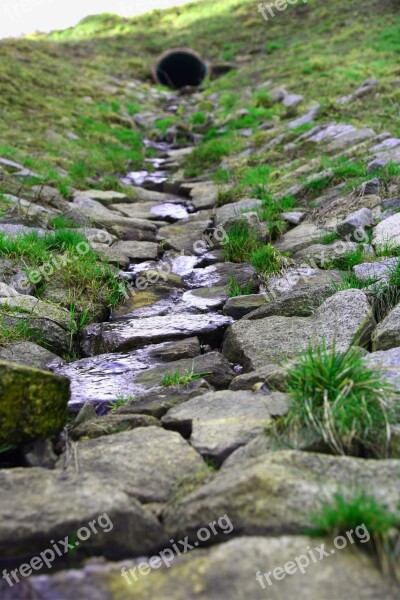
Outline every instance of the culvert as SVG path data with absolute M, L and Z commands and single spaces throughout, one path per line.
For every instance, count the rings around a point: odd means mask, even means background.
M 154 80 L 158 83 L 169 87 L 173 89 L 179 89 L 188 86 L 199 86 L 203 81 L 209 71 L 209 66 L 205 60 L 196 52 L 188 48 L 173 48 L 160 55 L 152 67 L 152 73 Z

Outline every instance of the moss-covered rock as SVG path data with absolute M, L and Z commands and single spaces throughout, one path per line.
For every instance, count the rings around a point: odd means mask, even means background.
M 0 361 L 0 444 L 9 444 L 18 445 L 39 438 L 53 435 L 59 431 L 65 423 L 67 415 L 67 404 L 70 397 L 70 384 L 67 378 L 50 373 L 4 361 Z

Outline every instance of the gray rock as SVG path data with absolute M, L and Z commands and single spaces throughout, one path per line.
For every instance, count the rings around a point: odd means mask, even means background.
M 122 432 L 127 431 L 141 427 L 156 426 L 160 426 L 159 421 L 153 417 L 148 415 L 130 414 L 115 414 L 112 412 L 104 416 L 96 417 L 92 419 L 85 420 L 84 422 L 77 425 L 74 424 L 70 431 L 70 435 L 71 439 L 78 440 L 82 438 L 90 439 Z
M 399 259 L 395 258 L 390 258 L 388 259 L 379 261 L 379 262 L 368 263 L 364 263 L 356 265 L 352 269 L 357 278 L 362 281 L 375 280 L 386 280 L 397 263 Z
M 395 347 L 388 350 L 377 351 L 366 355 L 363 360 L 368 366 L 378 370 L 383 377 L 397 390 L 400 392 L 400 347 Z
M 289 122 L 288 127 L 291 129 L 295 129 L 304 125 L 305 124 L 312 123 L 319 113 L 321 109 L 321 106 L 318 102 L 309 109 L 307 113 Z
M 137 555 L 151 550 L 166 539 L 157 517 L 143 507 L 115 478 L 108 479 L 97 473 L 82 472 L 78 473 L 57 471 L 37 467 L 28 469 L 20 468 L 0 470 L 0 483 L 2 490 L 2 502 L 0 508 L 0 551 L 2 556 L 8 558 L 37 553 L 39 548 L 48 548 L 50 539 L 64 539 L 67 535 L 71 542 L 72 535 L 81 527 L 87 526 L 90 521 L 105 515 L 101 521 L 103 527 L 97 526 L 98 535 L 91 535 L 84 545 L 94 553 L 102 553 L 111 558 L 120 557 L 128 553 Z M 130 465 L 126 465 L 127 469 L 121 478 L 123 483 L 130 470 Z M 101 442 L 95 440 L 82 445 Z M 40 527 L 36 519 L 40 513 Z M 123 457 L 126 451 L 119 447 Z M 109 436 L 109 440 L 117 436 Z M 127 452 L 132 453 L 129 447 Z M 111 528 L 107 516 L 111 522 Z M 125 436 L 130 434 L 119 434 Z
M 348 95 L 342 97 L 338 100 L 339 104 L 346 104 L 356 100 L 376 90 L 379 85 L 379 80 L 372 78 L 367 80 L 356 90 L 352 94 Z
M 275 364 L 271 364 L 254 370 L 249 373 L 245 373 L 238 376 L 231 382 L 229 389 L 236 391 L 237 390 L 271 389 L 278 390 L 282 392 L 286 391 L 286 385 L 285 380 L 287 373 L 285 367 Z
M 247 212 L 229 218 L 222 223 L 222 226 L 227 234 L 229 235 L 230 231 L 238 227 L 244 227 L 260 241 L 265 241 L 266 237 L 265 229 L 259 219 L 257 212 Z
M 284 220 L 292 225 L 297 226 L 306 217 L 306 213 L 305 212 L 297 211 L 292 211 L 290 212 L 284 212 L 282 213 L 282 217 Z
M 380 180 L 378 178 L 374 178 L 371 180 L 363 183 L 359 188 L 363 195 L 370 195 L 379 194 L 381 186 Z
M 32 233 L 36 233 L 39 237 L 43 237 L 47 231 L 43 229 L 36 227 L 29 227 L 21 224 L 5 223 L 0 223 L 0 233 L 4 233 L 6 235 L 11 237 L 15 237 L 22 234 Z
M 334 260 L 341 258 L 345 253 L 356 251 L 359 245 L 355 242 L 345 242 L 340 240 L 330 244 L 314 244 L 296 253 L 293 258 L 298 264 L 307 264 L 312 267 L 329 268 Z
M 20 295 L 14 288 L 4 283 L 0 282 L 0 298 L 8 298 L 18 296 Z
M 109 352 L 121 351 L 134 349 L 152 343 L 181 339 L 185 337 L 199 336 L 218 337 L 228 325 L 232 322 L 231 318 L 215 314 L 183 314 L 174 315 L 173 321 L 169 316 L 152 317 L 139 319 L 134 319 L 122 322 L 92 324 L 82 330 L 82 348 L 87 356 Z
M 274 246 L 280 251 L 285 251 L 296 252 L 312 244 L 315 239 L 320 235 L 320 229 L 312 223 L 306 222 L 301 223 L 301 224 L 285 233 Z
M 356 232 L 359 231 L 363 232 L 364 230 L 372 225 L 374 220 L 373 214 L 371 210 L 367 208 L 362 208 L 350 214 L 342 221 L 337 225 L 337 231 L 343 238 L 347 235 L 352 235 Z M 374 191 L 365 191 L 366 194 L 377 193 Z
M 197 210 L 201 210 L 215 207 L 218 195 L 218 187 L 211 183 L 201 183 L 192 188 L 190 195 L 192 203 Z
M 145 578 L 137 570 L 127 583 L 121 576 L 121 570 L 124 566 L 127 572 L 140 561 L 108 562 L 89 561 L 81 570 L 66 570 L 55 573 L 50 576 L 32 576 L 18 585 L 18 592 L 22 595 L 19 599 L 4 581 L 4 600 L 19 600 L 37 596 L 44 600 L 75 600 L 84 594 L 85 600 L 110 600 L 109 589 L 114 589 L 114 600 L 163 600 L 167 597 L 182 600 L 196 597 L 211 600 L 252 598 L 250 600 L 281 600 L 295 597 L 299 600 L 331 600 L 335 598 L 356 598 L 360 600 L 375 600 L 380 597 L 389 600 L 397 600 L 398 590 L 395 583 L 384 577 L 373 562 L 358 552 L 346 548 L 330 556 L 330 560 L 318 561 L 318 550 L 313 551 L 318 563 L 309 562 L 305 578 L 293 561 L 297 557 L 304 556 L 310 547 L 319 548 L 324 544 L 328 552 L 333 548 L 332 540 L 299 536 L 262 537 L 257 535 L 225 539 L 209 548 L 196 549 L 173 561 L 170 567 L 153 570 Z M 227 538 L 232 526 L 235 533 L 235 525 L 227 517 L 221 521 L 225 530 L 219 530 L 221 538 Z M 279 581 L 272 575 L 276 571 Z M 255 576 L 259 572 L 260 582 Z M 148 565 L 148 559 L 143 564 Z
M 400 246 L 400 213 L 398 213 L 384 220 L 374 227 L 373 231 L 373 235 L 372 244 L 376 247 L 381 247 L 387 245 Z
M 203 233 L 211 224 L 211 220 L 207 216 L 203 216 L 199 213 L 200 217 L 197 218 L 193 217 L 189 220 L 185 220 L 181 221 L 177 224 L 167 225 L 159 229 L 159 239 L 168 243 L 170 247 L 178 251 L 193 252 L 197 252 L 198 248 L 204 245 L 203 238 Z
M 42 347 L 32 342 L 14 342 L 5 347 L 0 347 L 0 360 L 5 360 L 43 370 L 48 370 L 51 363 L 58 358 L 57 355 Z
M 203 312 L 221 309 L 227 298 L 227 292 L 225 287 L 209 287 L 199 288 L 187 291 L 182 296 L 182 301 L 187 307 Z
M 373 159 L 367 166 L 366 173 L 369 174 L 375 171 L 383 168 L 387 165 L 387 161 L 382 159 Z
M 119 241 L 111 247 L 111 249 L 122 253 L 127 255 L 130 260 L 138 261 L 143 260 L 155 260 L 158 255 L 158 244 L 150 242 L 124 241 Z
M 300 287 L 271 300 L 245 316 L 245 319 L 253 320 L 260 319 L 272 316 L 284 316 L 288 317 L 299 316 L 310 316 L 326 299 L 335 294 L 334 288 L 332 284 L 324 284 L 320 285 Z
M 252 212 L 256 211 L 263 203 L 259 200 L 250 198 L 246 198 L 236 202 L 227 204 L 223 206 L 216 209 L 215 214 L 215 225 L 220 225 L 232 217 L 236 217 L 241 215 L 246 212 Z
M 388 198 L 383 200 L 382 203 L 382 207 L 385 209 L 399 209 L 400 207 L 400 196 L 396 196 L 398 197 Z
M 332 282 L 341 282 L 341 277 L 339 271 L 335 270 L 323 270 L 310 267 L 306 261 L 299 267 L 290 267 L 285 270 L 281 274 L 271 277 L 266 284 L 266 291 L 271 297 L 275 299 L 283 294 L 317 286 L 321 286 L 332 285 Z
M 190 436 L 190 443 L 200 454 L 212 457 L 220 463 L 237 448 L 243 445 L 262 432 L 267 422 L 271 419 L 268 407 L 267 397 L 258 393 L 225 390 L 202 395 L 171 409 L 162 419 L 162 423 L 167 427 L 178 431 L 186 436 Z
M 386 350 L 400 346 L 400 305 L 397 305 L 386 317 L 384 320 L 379 323 L 372 336 L 372 347 L 373 351 Z
M 306 350 L 310 345 L 324 340 L 328 349 L 332 348 L 335 343 L 336 351 L 347 351 L 358 337 L 357 343 L 361 344 L 367 342 L 375 325 L 371 307 L 365 294 L 359 290 L 348 290 L 337 293 L 329 298 L 310 317 L 289 317 L 273 316 L 255 321 L 242 320 L 235 323 L 227 330 L 223 345 L 223 353 L 230 361 L 242 364 L 247 371 L 273 363 L 279 362 L 283 357 L 288 358 L 295 357 L 297 353 Z
M 189 539 L 194 539 L 198 529 L 217 515 L 227 514 L 233 523 L 237 534 L 254 535 L 274 535 L 302 533 L 311 524 L 310 519 L 321 510 L 322 506 L 333 499 L 335 493 L 340 492 L 350 497 L 358 490 L 367 489 L 369 494 L 392 510 L 396 509 L 400 490 L 400 473 L 397 460 L 368 460 L 343 456 L 338 457 L 308 452 L 294 451 L 277 451 L 222 470 L 216 474 L 213 480 L 166 507 L 163 513 L 163 522 L 168 532 L 173 536 L 189 535 Z
M 142 427 L 129 431 L 105 436 L 80 443 L 78 456 L 80 475 L 95 473 L 100 480 L 113 482 L 117 490 L 123 490 L 140 501 L 146 503 L 154 502 L 158 503 L 167 502 L 175 489 L 185 477 L 207 471 L 203 461 L 200 456 L 178 433 L 151 426 Z M 73 473 L 75 468 L 73 460 L 67 469 L 67 473 Z M 64 457 L 60 457 L 60 469 L 64 462 Z
M 347 149 L 367 140 L 372 138 L 376 135 L 375 131 L 369 128 L 364 128 L 345 134 L 338 137 L 332 141 L 327 145 L 326 150 L 329 153 L 336 153 Z
M 266 294 L 251 294 L 249 295 L 232 297 L 228 299 L 223 308 L 223 314 L 230 316 L 236 320 L 241 318 L 247 314 L 254 311 L 260 307 L 264 306 L 268 301 Z
M 83 196 L 87 197 L 93 200 L 100 202 L 102 205 L 107 206 L 119 202 L 125 202 L 130 199 L 126 194 L 120 192 L 112 191 L 107 191 L 91 189 L 89 190 L 79 191 L 75 192 L 74 196 L 78 197 Z

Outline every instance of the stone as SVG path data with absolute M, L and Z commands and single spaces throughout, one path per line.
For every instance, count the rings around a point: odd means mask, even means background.
M 222 228 L 223 226 L 225 232 L 229 235 L 231 230 L 239 227 L 244 228 L 251 234 L 252 234 L 260 241 L 266 241 L 266 233 L 262 223 L 261 223 L 257 212 L 247 212 L 229 218 L 222 223 Z
M 279 238 L 278 242 L 274 244 L 277 250 L 294 253 L 312 244 L 316 238 L 320 237 L 320 229 L 312 223 L 304 221 L 301 224 L 290 230 Z
M 16 363 L 42 370 L 48 370 L 50 365 L 53 361 L 58 359 L 57 355 L 42 347 L 32 342 L 25 341 L 23 342 L 15 342 L 11 343 L 5 347 L 0 347 L 0 360 L 13 362 Z
M 90 190 L 78 191 L 73 196 L 84 196 L 97 201 L 106 206 L 112 204 L 122 202 L 120 203 L 126 202 L 130 198 L 124 193 L 113 191 L 107 191 L 91 189 Z
M 373 352 L 381 350 L 386 350 L 400 346 L 400 305 L 398 305 L 392 309 L 386 317 L 377 326 L 372 336 L 372 348 Z
M 230 203 L 220 207 L 216 209 L 215 214 L 215 225 L 217 226 L 222 224 L 230 218 L 239 216 L 247 212 L 253 212 L 257 210 L 263 203 L 259 200 L 250 198 L 246 198 L 236 202 Z
M 5 361 L 0 361 L 0 444 L 7 444 L 16 445 L 34 440 L 38 438 L 56 435 L 65 425 L 67 417 L 67 404 L 70 397 L 70 387 L 68 379 L 51 373 Z
M 168 533 L 176 539 L 184 535 L 193 540 L 198 529 L 217 515 L 229 515 L 237 533 L 248 535 L 268 535 L 299 534 L 311 526 L 311 518 L 328 502 L 332 502 L 335 494 L 340 492 L 350 497 L 356 490 L 367 489 L 369 494 L 391 510 L 396 510 L 400 491 L 400 473 L 397 460 L 389 459 L 375 460 L 298 451 L 283 450 L 270 453 L 220 470 L 211 481 L 199 486 L 193 491 L 173 502 L 164 509 L 162 519 Z
M 368 163 L 366 171 L 367 174 L 373 173 L 374 171 L 382 169 L 386 167 L 387 163 L 387 161 L 382 159 L 375 159 Z
M 273 316 L 255 321 L 243 320 L 236 322 L 227 330 L 223 345 L 223 353 L 231 362 L 240 363 L 247 371 L 281 361 L 282 357 L 293 358 L 300 352 L 305 351 L 309 346 L 324 341 L 328 350 L 335 346 L 337 352 L 345 352 L 351 347 L 355 340 L 357 344 L 361 345 L 369 340 L 375 324 L 371 307 L 364 292 L 353 289 L 337 293 L 329 298 L 309 317 L 291 317 Z
M 326 150 L 329 153 L 336 153 L 347 149 L 360 143 L 368 140 L 372 138 L 376 135 L 375 131 L 369 128 L 363 128 L 358 130 L 341 135 L 332 141 L 327 145 Z
M 220 463 L 237 448 L 245 444 L 263 431 L 266 423 L 271 420 L 268 406 L 267 397 L 259 393 L 226 390 L 202 395 L 192 399 L 171 409 L 162 419 L 163 425 L 169 429 L 174 429 L 186 437 L 190 437 L 190 443 L 200 454 L 214 458 Z
M 57 539 L 71 538 L 74 532 L 94 519 L 98 520 L 102 514 L 103 527 L 97 526 L 97 535 L 91 535 L 84 545 L 87 549 L 96 554 L 102 553 L 110 558 L 121 558 L 128 553 L 135 555 L 151 550 L 166 541 L 162 528 L 156 516 L 144 508 L 140 504 L 124 487 L 123 483 L 131 466 L 126 465 L 127 469 L 123 475 L 122 483 L 113 478 L 108 479 L 99 473 L 63 471 L 36 467 L 28 469 L 24 468 L 6 469 L 0 470 L 0 484 L 2 491 L 2 502 L 0 506 L 0 550 L 2 557 L 9 558 L 37 554 L 39 548 L 46 548 L 57 531 Z M 102 439 L 80 444 L 80 448 L 87 444 L 100 443 Z M 40 528 L 36 521 L 35 516 L 40 514 Z M 117 436 L 108 436 L 109 441 Z M 120 447 L 123 457 L 126 452 Z M 131 455 L 131 447 L 127 449 Z
M 187 286 L 191 288 L 196 288 L 208 286 L 228 286 L 233 276 L 238 285 L 242 287 L 252 283 L 255 292 L 257 285 L 257 277 L 255 269 L 251 265 L 244 263 L 234 263 L 226 262 L 224 263 L 219 263 L 203 268 L 194 268 L 189 275 L 184 276 L 184 281 Z
M 323 285 L 323 286 L 330 285 L 335 282 L 341 283 L 341 276 L 339 270 L 323 270 L 310 267 L 305 262 L 299 267 L 290 267 L 286 269 L 279 274 L 275 276 L 270 277 L 266 284 L 266 293 L 274 299 L 284 294 L 298 290 Z
M 15 297 L 20 295 L 14 288 L 4 283 L 0 282 L 0 298 L 6 298 Z
M 271 299 L 255 310 L 246 315 L 244 318 L 250 320 L 260 319 L 272 316 L 284 316 L 288 317 L 299 316 L 311 316 L 315 311 L 326 299 L 335 294 L 335 290 L 332 284 L 322 284 L 320 285 L 312 285 L 295 289 L 281 295 L 274 299 Z
M 227 298 L 227 292 L 225 287 L 221 286 L 211 287 L 198 288 L 185 292 L 182 296 L 181 300 L 187 307 L 202 312 L 206 312 L 221 309 Z
M 201 457 L 178 433 L 158 427 L 149 426 L 136 428 L 130 431 L 104 436 L 86 441 L 82 441 L 79 446 L 79 468 L 81 476 L 95 472 L 100 480 L 113 482 L 117 489 L 123 490 L 143 503 L 163 503 L 169 500 L 174 490 L 182 481 L 186 477 L 208 471 Z M 72 461 L 67 469 L 67 473 L 74 473 L 74 465 Z M 61 457 L 59 467 L 63 465 L 64 457 Z
M 400 392 L 400 347 L 394 347 L 388 350 L 384 350 L 376 351 L 366 355 L 363 360 L 369 368 L 377 369 L 384 379 L 398 391 Z
M 80 569 L 59 571 L 50 575 L 33 576 L 17 585 L 23 597 L 36 596 L 44 600 L 75 600 L 85 594 L 85 600 L 110 600 L 108 589 L 112 589 L 112 600 L 163 600 L 168 597 L 177 600 L 199 597 L 209 600 L 252 598 L 250 600 L 279 600 L 295 597 L 299 600 L 331 600 L 335 598 L 356 598 L 360 600 L 375 600 L 380 597 L 389 600 L 398 600 L 398 589 L 394 581 L 384 577 L 374 562 L 362 553 L 346 548 L 330 556 L 330 560 L 311 562 L 304 576 L 293 561 L 297 557 L 303 556 L 310 547 L 319 548 L 324 544 L 328 552 L 333 548 L 332 540 L 301 535 L 272 537 L 240 535 L 234 539 L 228 539 L 228 535 L 235 526 L 227 516 L 220 521 L 224 528 L 217 529 L 223 543 L 217 543 L 207 548 L 195 549 L 168 564 L 169 568 L 153 569 L 147 577 L 141 576 L 138 571 L 139 561 L 109 562 L 90 561 Z M 4 580 L 0 590 L 3 600 L 18 600 Z M 130 568 L 136 567 L 136 580 L 132 576 L 128 582 L 120 575 L 123 566 L 128 573 Z M 281 564 L 282 568 L 278 573 L 279 582 L 272 574 Z M 319 552 L 314 551 L 315 558 Z
M 141 427 L 154 426 L 160 426 L 159 421 L 153 417 L 146 415 L 128 414 L 130 415 L 116 414 L 112 412 L 106 415 L 87 420 L 77 426 L 73 425 L 70 431 L 70 437 L 75 440 L 83 438 L 88 439 L 97 438 L 103 436 L 126 431 Z
M 207 337 L 207 339 L 218 337 L 232 321 L 231 318 L 215 314 L 198 314 L 182 313 L 174 316 L 173 320 L 168 316 L 153 317 L 129 320 L 122 322 L 92 324 L 84 328 L 82 332 L 82 348 L 87 356 L 109 352 L 131 350 L 147 344 L 180 339 L 186 337 L 198 336 L 202 338 Z
M 223 314 L 231 317 L 236 320 L 240 319 L 249 313 L 254 311 L 268 302 L 268 299 L 265 294 L 248 294 L 250 295 L 232 297 L 227 300 L 223 308 Z
M 373 232 L 372 244 L 376 247 L 381 247 L 387 245 L 400 246 L 400 213 L 398 213 L 384 220 L 379 223 L 374 227 Z
M 358 279 L 362 281 L 375 280 L 373 281 L 383 280 L 387 280 L 391 272 L 397 264 L 398 260 L 397 258 L 388 258 L 390 259 L 381 260 L 377 262 L 368 263 L 368 262 L 353 266 L 352 270 Z
M 400 196 L 396 197 L 384 199 L 382 202 L 382 205 L 383 209 L 400 209 Z
M 358 88 L 352 94 L 344 96 L 338 99 L 339 104 L 347 104 L 360 98 L 376 90 L 379 85 L 379 80 L 372 78 L 367 80 Z
M 200 210 L 212 208 L 214 207 L 217 201 L 218 193 L 218 187 L 211 183 L 200 183 L 191 189 L 190 195 L 191 201 L 196 210 Z
M 344 220 L 339 223 L 336 228 L 338 233 L 343 237 L 348 235 L 352 235 L 359 231 L 364 232 L 366 228 L 371 227 L 374 221 L 374 217 L 372 211 L 367 208 L 362 208 L 348 215 Z M 367 192 L 365 193 L 377 193 L 372 191 Z
M 149 242 L 125 241 L 119 241 L 113 245 L 111 249 L 122 253 L 128 256 L 131 261 L 154 260 L 158 257 L 158 249 L 159 247 L 157 243 Z
M 320 112 L 321 106 L 318 102 L 317 104 L 312 105 L 308 112 L 301 116 L 289 122 L 288 127 L 291 129 L 295 129 L 302 126 L 313 122 Z
M 286 385 L 285 380 L 287 373 L 286 369 L 283 366 L 275 364 L 270 364 L 247 373 L 242 374 L 233 379 L 229 387 L 232 390 L 252 390 L 261 388 L 265 390 L 272 389 L 282 392 L 286 391 Z
M 306 212 L 296 211 L 293 211 L 289 212 L 283 212 L 282 214 L 282 218 L 287 222 L 295 226 L 299 225 L 301 221 L 303 221 L 306 216 Z
M 380 180 L 377 178 L 373 178 L 373 179 L 363 183 L 360 187 L 359 190 L 363 195 L 374 195 L 379 194 L 381 186 Z
M 196 219 L 193 218 L 189 220 L 182 220 L 177 224 L 167 225 L 159 229 L 158 235 L 160 240 L 164 240 L 170 247 L 178 251 L 195 252 L 203 246 L 203 233 L 211 224 L 210 218 Z
M 307 264 L 312 267 L 325 268 L 329 268 L 336 259 L 340 259 L 343 255 L 349 252 L 355 252 L 358 248 L 358 243 L 349 241 L 347 242 L 340 240 L 330 244 L 313 244 L 295 254 L 293 258 L 299 264 Z

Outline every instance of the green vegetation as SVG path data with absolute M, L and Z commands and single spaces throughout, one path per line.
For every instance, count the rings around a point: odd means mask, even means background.
M 119 394 L 115 400 L 109 402 L 109 408 L 113 411 L 114 411 L 121 407 L 126 405 L 126 404 L 131 402 L 134 400 L 134 396 L 131 395 L 125 396 L 123 394 Z
M 218 166 L 222 158 L 236 152 L 240 149 L 241 143 L 233 134 L 228 134 L 223 136 L 208 140 L 197 146 L 187 158 L 186 162 L 185 175 L 188 177 L 195 176 L 199 173 L 209 168 Z
M 334 242 L 341 239 L 339 234 L 335 231 L 326 231 L 328 232 L 322 234 L 321 237 L 315 239 L 313 243 L 318 244 L 329 245 Z
M 310 517 L 313 527 L 308 533 L 312 535 L 335 537 L 341 535 L 345 537 L 348 532 L 352 532 L 352 538 L 359 548 L 373 553 L 377 559 L 380 566 L 385 575 L 391 575 L 400 582 L 400 571 L 398 559 L 398 546 L 400 539 L 400 511 L 392 512 L 381 502 L 364 490 L 347 497 L 341 492 L 336 493 L 330 502 L 326 502 L 319 513 Z
M 201 378 L 208 373 L 194 373 L 194 366 L 190 371 L 186 370 L 183 374 L 178 370 L 173 373 L 168 373 L 163 376 L 161 384 L 166 387 L 175 386 L 185 386 L 191 382 L 201 379 Z
M 254 286 L 253 282 L 249 282 L 242 286 L 238 283 L 235 277 L 231 275 L 228 288 L 228 294 L 230 297 L 234 297 L 253 294 L 254 290 Z
M 324 342 L 314 348 L 310 347 L 288 371 L 287 384 L 292 403 L 290 412 L 279 421 L 279 429 L 282 433 L 292 431 L 318 434 L 335 454 L 359 455 L 367 452 L 373 455 L 382 456 L 387 455 L 389 440 L 389 422 L 398 422 L 399 415 L 389 402 L 396 398 L 396 391 L 383 379 L 381 374 L 366 366 L 358 349 L 354 347 L 345 353 L 338 353 L 334 348 L 328 351 Z
M 0 308 L 0 347 L 7 346 L 13 342 L 32 341 L 43 345 L 43 334 L 36 328 L 32 327 L 31 321 L 28 317 L 18 319 L 18 323 L 14 324 L 9 324 L 7 321 L 7 316 L 9 313 L 7 306 L 1 305 Z

